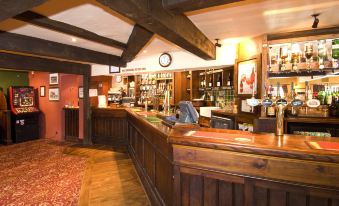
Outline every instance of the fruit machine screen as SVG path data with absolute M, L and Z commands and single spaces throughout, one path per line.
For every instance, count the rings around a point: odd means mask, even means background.
M 32 87 L 10 87 L 10 99 L 11 109 L 14 114 L 22 114 L 26 113 L 39 112 L 39 111 L 36 105 L 34 88 Z

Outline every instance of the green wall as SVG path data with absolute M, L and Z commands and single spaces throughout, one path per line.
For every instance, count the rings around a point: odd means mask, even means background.
M 5 95 L 7 95 L 7 91 L 10 85 L 11 86 L 29 86 L 29 83 L 28 72 L 12 71 L 0 70 L 0 87 L 2 87 L 4 91 Z

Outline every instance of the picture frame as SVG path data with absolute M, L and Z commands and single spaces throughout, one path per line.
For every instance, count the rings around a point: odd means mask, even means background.
M 52 85 L 58 85 L 59 83 L 59 74 L 57 73 L 50 73 L 49 78 L 49 84 Z
M 59 101 L 60 99 L 60 91 L 58 87 L 53 87 L 55 88 L 49 88 L 49 101 Z
M 109 71 L 110 75 L 112 73 L 120 73 L 121 68 L 119 67 L 114 66 L 110 65 L 109 67 Z
M 258 92 L 258 68 L 257 61 L 256 57 L 251 59 L 246 60 L 242 61 L 239 61 L 237 65 L 238 70 L 237 73 L 237 94 L 240 95 L 244 95 L 248 96 L 253 94 L 253 90 L 254 90 L 254 94 L 255 96 Z
M 79 99 L 83 99 L 84 97 L 84 89 L 82 86 L 78 88 L 78 97 Z
M 46 95 L 46 87 L 44 86 L 40 86 L 40 97 L 45 97 Z

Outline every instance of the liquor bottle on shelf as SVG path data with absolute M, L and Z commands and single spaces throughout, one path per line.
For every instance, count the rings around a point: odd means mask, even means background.
M 215 86 L 220 87 L 222 83 L 222 77 L 221 76 L 223 75 L 219 74 L 218 73 L 217 84 L 216 82 L 217 85 Z
M 326 97 L 326 101 L 327 105 L 331 105 L 332 101 L 332 92 L 330 86 L 327 87 L 327 92 L 325 93 L 327 93 Z
M 212 79 L 212 75 L 210 75 L 208 86 L 211 88 L 213 86 Z
M 232 77 L 230 76 L 232 76 L 231 73 L 231 72 L 228 73 L 227 86 L 232 86 Z
M 275 105 L 271 104 L 273 105 L 267 107 L 266 112 L 267 117 L 274 117 L 276 116 L 275 109 Z M 268 89 L 267 95 L 269 99 L 270 98 L 274 103 L 275 98 L 272 94 L 272 91 L 273 87 L 271 84 Z
M 338 64 L 339 58 L 339 39 L 333 39 L 332 42 L 332 54 L 333 68 L 339 68 L 339 62 Z
M 310 70 L 311 70 L 311 65 L 313 53 L 313 45 L 311 43 L 307 43 L 306 45 L 305 43 L 305 56 L 307 60 L 306 62 L 307 64 L 307 69 Z
M 300 49 L 300 45 L 297 43 L 293 43 L 295 44 L 292 44 L 291 52 L 292 52 L 291 58 L 292 66 L 292 71 L 297 71 L 298 69 L 298 64 L 300 61 L 301 52 Z
M 339 106 L 338 103 L 338 96 L 334 96 L 332 99 L 331 105 L 329 107 L 330 115 L 331 117 L 335 117 L 339 114 L 337 112 L 339 108 L 337 107 Z
M 320 70 L 324 69 L 325 65 L 324 67 L 324 59 L 326 56 L 327 55 L 326 52 L 325 44 L 326 44 L 325 40 L 320 40 L 318 43 L 318 50 L 319 64 L 319 68 Z
M 286 59 L 288 56 L 288 47 L 286 46 L 282 46 L 280 49 L 280 57 L 281 61 L 280 64 L 279 71 L 285 71 L 287 69 L 286 66 Z

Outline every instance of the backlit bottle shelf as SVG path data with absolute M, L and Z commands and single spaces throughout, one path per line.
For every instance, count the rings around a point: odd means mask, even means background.
M 289 71 L 285 71 L 275 72 L 277 71 L 272 72 L 268 72 L 268 78 L 273 78 L 288 77 L 292 77 L 311 76 L 311 77 L 318 76 L 335 75 L 339 74 L 339 68 L 325 68 L 321 70 L 317 69 L 308 70 L 306 69 L 302 69 L 295 71 L 287 70 Z

